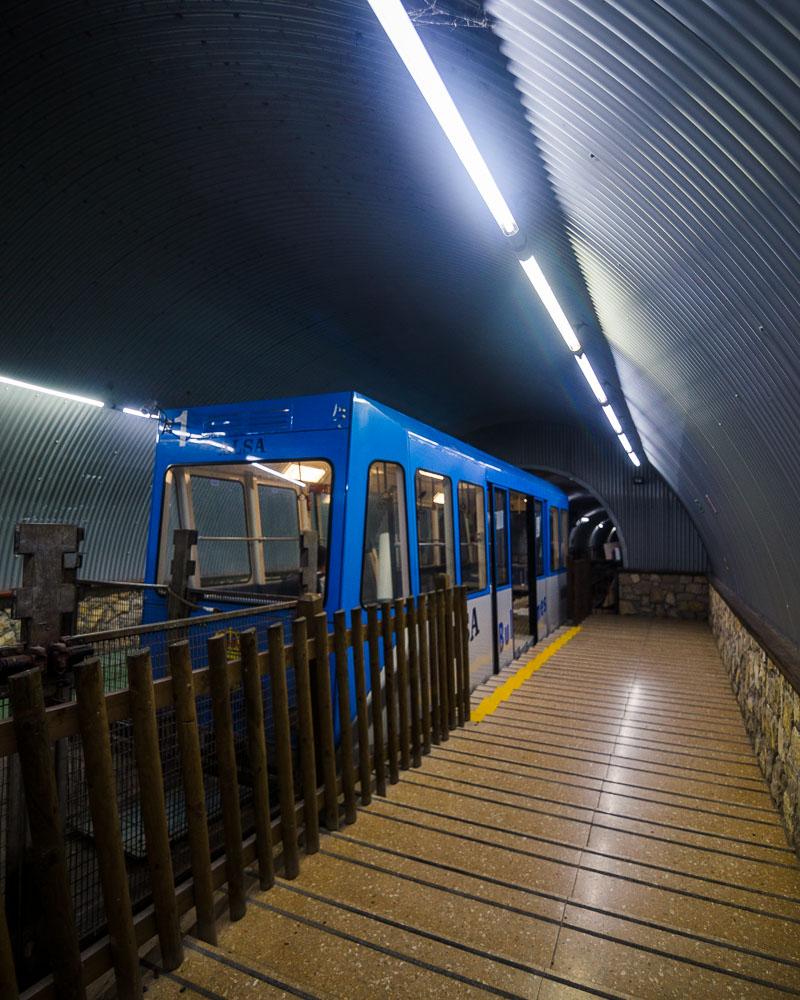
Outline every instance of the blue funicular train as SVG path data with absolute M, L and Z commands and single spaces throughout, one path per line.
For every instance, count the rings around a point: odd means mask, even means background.
M 470 675 L 473 688 L 562 623 L 566 614 L 567 496 L 551 484 L 353 391 L 268 401 L 200 407 L 166 413 L 157 442 L 145 581 L 168 584 L 175 528 L 195 529 L 198 534 L 192 592 L 222 610 L 253 602 L 267 595 L 288 598 L 315 591 L 322 594 L 326 612 L 431 591 L 440 572 L 468 588 Z M 165 598 L 153 589 L 146 596 L 145 621 L 166 619 Z

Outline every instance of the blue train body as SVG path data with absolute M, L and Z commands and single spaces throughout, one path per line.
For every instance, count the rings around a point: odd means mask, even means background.
M 192 582 L 193 601 L 227 610 L 270 593 L 290 597 L 306 590 L 321 590 L 327 614 L 430 589 L 434 574 L 442 571 L 468 586 L 471 682 L 475 685 L 564 621 L 566 609 L 567 496 L 549 483 L 354 392 L 168 411 L 157 443 L 145 581 L 166 584 L 170 573 L 172 529 L 187 526 L 198 530 L 198 567 Z M 145 619 L 152 622 L 166 618 L 165 599 L 153 591 L 146 596 Z

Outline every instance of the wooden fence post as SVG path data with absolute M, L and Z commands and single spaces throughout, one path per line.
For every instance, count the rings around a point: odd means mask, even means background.
M 292 761 L 291 734 L 289 713 L 283 624 L 278 622 L 268 628 L 268 645 L 269 665 L 272 688 L 272 700 L 275 725 L 276 754 L 279 779 L 279 793 L 281 812 L 281 825 L 284 860 L 284 874 L 289 879 L 295 879 L 299 873 L 299 861 Z
M 175 885 L 165 804 L 164 786 L 159 745 L 151 660 L 149 649 L 127 655 L 127 666 L 135 761 L 139 785 L 139 800 L 151 878 L 151 887 L 163 968 L 168 972 L 176 968 L 183 962 L 183 949 L 175 893 Z
M 52 750 L 45 713 L 40 670 L 31 669 L 9 678 L 9 695 L 12 709 L 30 831 L 34 870 L 38 873 L 43 898 L 47 900 L 45 912 L 56 992 L 61 1000 L 84 1000 L 81 958 L 70 893 L 62 826 L 59 808 Z
M 384 678 L 386 697 L 389 774 L 389 783 L 394 784 L 398 782 L 399 778 L 397 756 L 397 703 L 396 682 L 393 664 L 394 655 L 392 638 L 393 634 L 393 624 L 391 612 L 391 603 L 387 601 L 381 603 L 381 618 L 384 658 Z
M 464 701 L 464 715 L 466 723 L 471 719 L 471 687 L 469 653 L 469 634 L 470 630 L 467 600 L 467 589 L 465 585 L 461 585 L 458 589 L 458 600 L 461 612 L 460 618 L 461 624 L 461 630 L 460 637 L 462 654 L 461 658 L 462 678 L 462 689 Z
M 430 672 L 429 649 L 427 625 L 428 615 L 428 596 L 422 593 L 419 598 L 417 615 L 418 633 L 419 664 L 421 679 L 421 711 L 422 725 L 421 729 L 422 753 L 429 754 L 431 746 L 431 695 Z
M 460 700 L 460 691 L 454 674 L 455 658 L 455 642 L 456 636 L 453 619 L 453 589 L 448 579 L 443 590 L 445 610 L 445 640 L 447 672 L 448 702 L 449 712 L 448 719 L 449 729 L 454 729 L 457 724 L 457 717 L 464 713 L 459 704 Z
M 380 659 L 380 639 L 377 604 L 370 604 L 367 609 L 367 626 L 371 697 L 371 714 L 373 734 L 373 752 L 376 781 L 376 793 L 380 796 L 386 796 L 386 753 L 383 720 L 383 704 Z
M 218 768 L 218 776 L 222 808 L 225 845 L 225 862 L 230 920 L 235 921 L 244 917 L 246 906 L 243 878 L 242 827 L 238 776 L 230 695 L 230 686 L 225 635 L 219 634 L 208 639 L 209 678 Z
M 16 976 L 13 953 L 7 923 L 4 898 L 0 895 L 0 1000 L 18 1000 L 18 986 Z
M 417 614 L 413 595 L 406 600 L 406 617 L 408 640 L 409 689 L 411 724 L 411 750 L 412 766 L 416 768 L 421 767 L 420 742 L 420 669 L 417 639 Z
M 202 763 L 193 679 L 188 642 L 183 641 L 169 646 L 169 660 L 175 707 L 177 736 L 184 791 L 197 926 L 196 933 L 201 940 L 216 946 L 217 939 L 208 829 Z
M 253 796 L 256 831 L 256 846 L 260 889 L 267 890 L 274 884 L 274 869 L 266 736 L 265 732 L 262 681 L 259 665 L 256 630 L 252 628 L 239 634 L 240 645 L 241 669 L 245 704 L 249 758 L 253 787 Z
M 439 731 L 441 740 L 446 742 L 449 738 L 449 718 L 450 714 L 447 660 L 447 647 L 444 593 L 440 587 L 436 592 L 437 649 L 438 653 L 437 662 L 440 709 Z
M 363 805 L 368 805 L 371 800 L 371 772 L 369 752 L 369 723 L 367 711 L 362 610 L 359 606 L 351 610 L 351 643 L 353 651 L 353 658 L 358 735 L 360 797 Z
M 319 851 L 319 814 L 317 800 L 316 753 L 314 737 L 313 707 L 309 671 L 307 618 L 301 617 L 293 621 L 293 661 L 297 702 L 300 758 L 304 806 L 305 844 L 306 855 L 311 855 Z
M 337 685 L 340 732 L 340 757 L 345 816 L 345 823 L 350 824 L 355 823 L 357 815 L 355 789 L 355 777 L 353 755 L 352 720 L 350 701 L 346 615 L 342 609 L 334 613 L 334 648 Z
M 325 823 L 328 830 L 335 831 L 339 829 L 339 813 L 336 765 L 329 659 L 329 642 L 327 628 L 327 617 L 324 611 L 314 616 L 315 664 L 318 717 L 318 737 L 321 750 L 325 799 Z
M 75 672 L 75 681 L 78 719 L 84 758 L 86 781 L 95 843 L 111 946 L 118 995 L 126 1000 L 141 997 L 141 981 L 137 941 L 134 928 L 117 801 L 117 795 L 100 661 L 95 658 L 82 663 Z
M 409 700 L 409 678 L 406 640 L 405 600 L 401 598 L 394 602 L 394 617 L 396 644 L 397 674 L 397 691 L 399 711 L 399 727 L 400 769 L 405 770 L 409 769 L 410 763 L 409 743 L 410 739 Z
M 431 705 L 431 733 L 432 743 L 437 746 L 440 742 L 441 718 L 439 668 L 438 625 L 438 608 L 436 591 L 428 592 L 426 613 L 428 628 Z

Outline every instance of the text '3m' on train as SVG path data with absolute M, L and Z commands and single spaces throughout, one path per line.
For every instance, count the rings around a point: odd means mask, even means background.
M 330 619 L 334 611 L 432 591 L 439 573 L 467 587 L 470 679 L 473 688 L 564 622 L 566 611 L 567 496 L 553 485 L 357 393 L 351 392 L 167 411 L 157 442 L 146 573 L 149 584 L 169 584 L 175 528 L 197 531 L 189 593 L 196 604 L 225 610 L 275 597 L 286 599 L 317 592 Z M 154 589 L 146 594 L 145 621 L 165 620 L 167 599 Z

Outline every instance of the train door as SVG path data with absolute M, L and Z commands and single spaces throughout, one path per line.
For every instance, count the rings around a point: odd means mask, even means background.
M 548 634 L 546 583 L 544 561 L 544 535 L 543 502 L 539 500 L 534 500 L 534 552 L 535 604 L 533 618 L 533 625 L 535 637 L 537 642 Z
M 536 640 L 536 579 L 535 554 L 536 524 L 534 517 L 535 500 L 526 495 L 511 490 L 510 497 L 511 575 L 512 585 L 512 626 L 513 656 L 518 656 Z
M 512 593 L 509 570 L 508 496 L 507 490 L 490 484 L 489 489 L 490 515 L 490 541 L 492 620 L 494 640 L 493 645 L 493 665 L 495 674 L 513 660 L 513 644 L 511 640 L 512 624 Z

